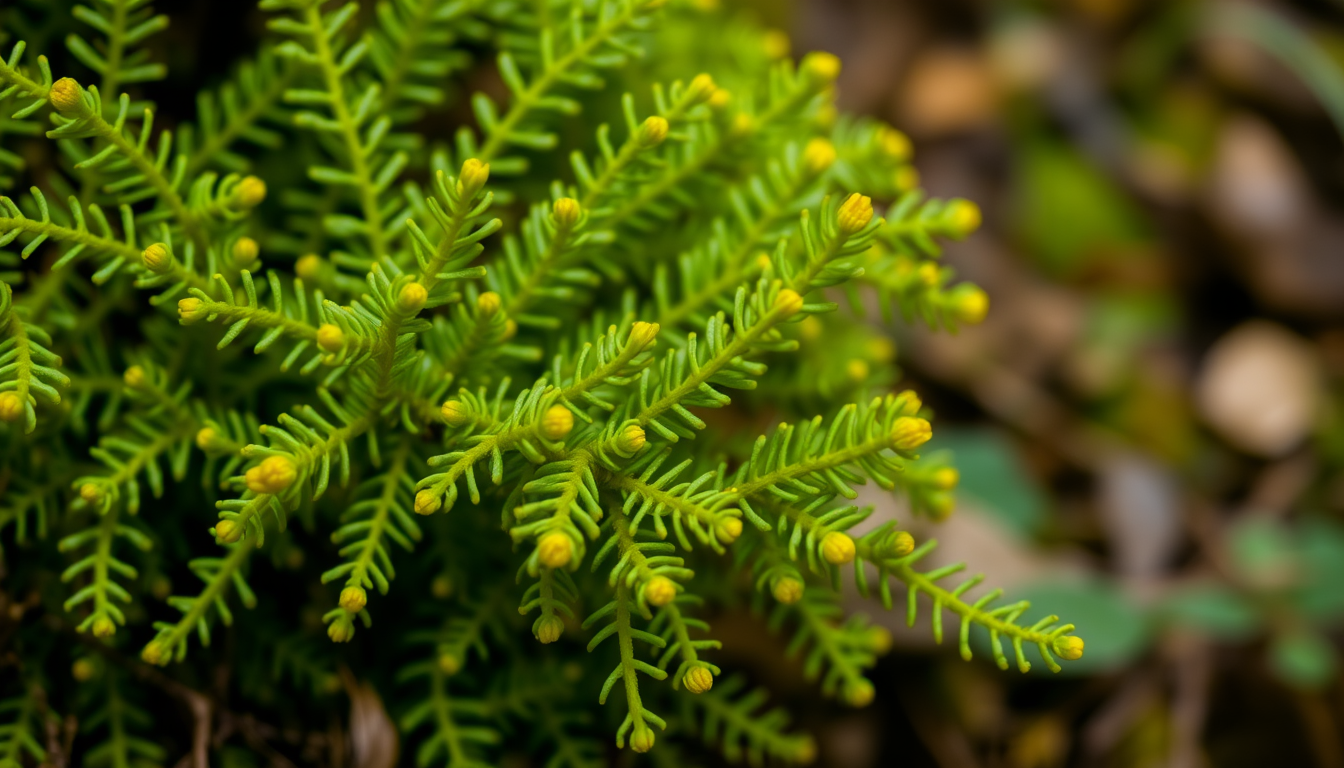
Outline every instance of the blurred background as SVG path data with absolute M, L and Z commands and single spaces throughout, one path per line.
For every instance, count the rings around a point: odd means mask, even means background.
M 883 663 L 876 708 L 827 721 L 820 733 L 828 763 L 853 766 L 1344 766 L 1344 693 L 1339 659 L 1344 597 L 1344 217 L 1344 2 L 1237 3 L 1193 0 L 795 0 L 751 9 L 787 35 L 794 54 L 821 48 L 842 56 L 841 105 L 883 118 L 910 135 L 923 185 L 932 195 L 975 199 L 985 212 L 982 230 L 948 249 L 945 260 L 992 297 L 987 322 L 953 337 L 897 327 L 905 379 L 937 410 L 936 443 L 955 452 L 962 479 L 958 508 L 948 521 L 918 532 L 940 539 L 943 561 L 966 560 L 1009 593 L 1077 623 L 1088 653 L 1060 677 L 999 671 L 987 660 L 965 665 L 949 647 L 935 651 L 927 626 L 906 631 L 899 615 L 884 614 L 899 650 Z

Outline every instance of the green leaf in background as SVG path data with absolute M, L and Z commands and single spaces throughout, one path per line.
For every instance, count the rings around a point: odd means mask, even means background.
M 1038 533 L 1047 519 L 1048 507 L 1047 497 L 1022 466 L 1011 443 L 998 431 L 990 429 L 948 427 L 936 430 L 925 454 L 940 450 L 950 450 L 961 477 L 956 493 L 974 499 L 1013 531 L 1027 538 Z
M 1269 651 L 1269 660 L 1272 671 L 1285 683 L 1301 689 L 1318 689 L 1328 684 L 1333 677 L 1336 665 L 1334 650 L 1328 640 L 1315 632 L 1298 630 L 1284 632 L 1275 637 Z
M 1302 585 L 1293 595 L 1295 605 L 1306 619 L 1316 622 L 1325 622 L 1344 616 L 1344 531 L 1339 525 L 1328 520 L 1309 518 L 1302 521 L 1299 531 L 1301 565 L 1304 571 Z
M 1062 145 L 1042 142 L 1025 150 L 1021 159 L 1021 182 L 1016 199 L 1018 203 L 1017 220 L 1025 251 L 1033 256 L 1048 270 L 1057 274 L 1071 274 L 1097 257 L 1147 244 L 1149 228 L 1133 202 L 1080 153 Z
M 1022 586 L 1014 590 L 1014 596 L 1032 603 L 1022 622 L 1028 624 L 1036 619 L 1051 614 L 1065 616 L 1077 626 L 1076 634 L 1084 640 L 1086 645 L 1083 657 L 1066 665 L 1060 675 L 1082 676 L 1113 670 L 1124 666 L 1145 650 L 1152 634 L 1151 622 L 1140 607 L 1114 585 L 1103 580 L 1080 577 L 1070 582 L 1054 581 Z M 1031 673 L 1051 674 L 1043 664 L 1035 664 Z M 986 633 L 977 633 L 983 648 L 988 648 Z
M 1158 614 L 1166 621 L 1179 626 L 1195 629 L 1215 638 L 1226 640 L 1244 639 L 1254 634 L 1260 627 L 1261 620 L 1254 604 L 1228 587 L 1218 584 L 1210 583 L 1194 585 L 1177 590 L 1163 600 L 1158 609 Z

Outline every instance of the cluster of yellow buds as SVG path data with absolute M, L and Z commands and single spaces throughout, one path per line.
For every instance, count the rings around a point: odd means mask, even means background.
M 567 232 L 573 229 L 579 221 L 581 214 L 581 208 L 578 201 L 568 197 L 558 199 L 553 205 L 551 220 L 560 232 Z

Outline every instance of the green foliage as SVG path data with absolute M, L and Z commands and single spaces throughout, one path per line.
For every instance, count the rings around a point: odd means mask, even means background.
M 838 60 L 816 52 L 800 62 L 746 57 L 716 73 L 661 73 L 686 52 L 685 30 L 725 24 L 714 12 L 659 0 L 386 0 L 368 14 L 344 2 L 261 0 L 268 35 L 224 84 L 197 92 L 195 121 L 156 131 L 155 82 L 166 74 L 144 41 L 169 23 L 144 0 L 101 0 L 74 12 L 66 60 L 26 59 L 20 42 L 0 67 L 2 168 L 30 191 L 0 200 L 0 446 L 5 457 L 0 518 L 13 594 L 32 594 L 45 618 L 18 628 L 17 663 L 51 694 L 43 712 L 83 711 L 83 762 L 123 765 L 170 760 L 145 713 L 170 705 L 139 688 L 142 678 L 178 696 L 233 669 L 243 707 L 297 727 L 327 727 L 325 696 L 343 682 L 360 701 L 382 692 L 417 764 L 488 765 L 507 749 L 537 752 L 551 767 L 608 765 L 608 744 L 649 752 L 661 731 L 694 732 L 731 759 L 810 762 L 817 747 L 737 678 L 722 684 L 711 617 L 743 603 L 726 598 L 750 573 L 770 623 L 823 694 L 863 707 L 876 695 L 866 675 L 891 638 L 838 602 L 845 566 L 890 609 L 892 582 L 906 585 L 910 615 L 930 599 L 938 638 L 944 609 L 959 617 L 962 655 L 976 626 L 1004 667 L 1003 640 L 1025 672 L 1031 645 L 1052 670 L 1082 645 L 1055 617 L 1024 627 L 1025 605 L 938 584 L 957 569 L 914 570 L 927 551 L 892 520 L 860 532 L 874 509 L 850 504 L 869 481 L 936 520 L 950 512 L 957 475 L 942 454 L 920 458 L 933 415 L 913 392 L 887 392 L 898 376 L 888 342 L 840 308 L 875 291 L 889 312 L 951 330 L 984 319 L 987 297 L 938 263 L 942 242 L 974 231 L 980 211 L 964 200 L 928 200 L 914 187 L 908 140 L 889 125 L 834 115 Z M 8 760 L 38 760 L 33 687 L 3 705 Z M 449 148 L 435 126 L 464 114 L 463 84 L 478 81 L 488 52 L 508 94 L 469 98 L 477 127 L 459 126 Z M 55 674 L 84 632 L 106 654 L 94 679 L 77 658 L 74 685 Z M 762 31 L 736 20 L 733 32 L 759 44 Z M 133 642 L 154 671 L 125 658 Z

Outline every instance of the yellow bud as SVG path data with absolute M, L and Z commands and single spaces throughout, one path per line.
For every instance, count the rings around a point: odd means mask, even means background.
M 205 318 L 209 313 L 204 302 L 194 296 L 178 300 L 178 313 L 181 324 L 186 325 L 192 324 Z
M 819 90 L 831 84 L 838 78 L 841 68 L 841 62 L 835 55 L 825 52 L 818 51 L 807 54 L 802 61 L 800 69 L 803 75 Z
M 915 542 L 913 536 L 909 533 L 901 530 L 891 537 L 887 544 L 887 555 L 894 557 L 903 557 L 911 553 L 915 547 Z
M 918 170 L 912 166 L 904 166 L 897 170 L 893 181 L 895 188 L 899 192 L 907 192 L 918 187 L 921 180 Z
M 637 135 L 637 141 L 640 147 L 645 148 L 655 147 L 665 141 L 669 132 L 669 122 L 661 116 L 650 116 L 642 124 Z
M 926 504 L 930 518 L 936 521 L 946 520 L 954 510 L 955 501 L 952 495 L 947 493 L 935 493 L 929 495 L 926 500 Z
M 559 617 L 553 614 L 541 616 L 534 624 L 533 631 L 537 640 L 544 644 L 550 644 L 555 642 L 563 635 L 564 623 Z
M 846 365 L 846 373 L 848 377 L 857 382 L 861 382 L 867 379 L 870 373 L 870 367 L 866 361 L 857 357 L 848 361 Z
M 428 292 L 424 286 L 414 281 L 403 286 L 397 296 L 394 309 L 400 314 L 406 316 L 413 316 L 423 308 L 428 298 Z
M 957 469 L 950 467 L 943 467 L 936 470 L 932 475 L 932 482 L 934 486 L 940 490 L 952 490 L 959 484 L 959 473 Z
M 149 271 L 156 274 L 162 274 L 171 269 L 173 262 L 173 257 L 164 243 L 154 243 L 145 248 L 141 255 L 143 266 Z
M 245 477 L 247 488 L 256 493 L 277 494 L 292 486 L 297 478 L 297 468 L 292 460 L 285 456 L 269 456 L 259 465 L 247 470 Z
M 824 331 L 824 323 L 815 316 L 809 316 L 802 321 L 799 325 L 799 331 L 804 341 L 814 341 L 820 338 Z
M 720 542 L 726 545 L 731 544 L 739 538 L 743 530 L 743 523 L 739 517 L 726 516 L 721 518 L 716 522 L 715 529 L 716 536 Z
M 222 542 L 229 543 L 239 540 L 244 529 L 233 520 L 228 519 L 218 521 L 215 525 L 215 537 Z
M 917 394 L 912 390 L 905 390 L 897 396 L 901 403 L 900 414 L 909 416 L 917 414 L 922 408 L 922 401 Z
M 800 742 L 794 757 L 795 761 L 801 765 L 806 765 L 810 764 L 816 759 L 817 753 L 817 748 L 815 740 L 810 736 L 805 736 Z
M 891 439 L 893 447 L 898 450 L 912 450 L 926 443 L 932 436 L 931 424 L 926 420 L 918 417 L 902 417 L 895 420 L 891 433 Z
M 7 391 L 0 394 L 0 420 L 7 422 L 12 422 L 17 420 L 23 415 L 25 410 L 23 401 L 15 392 Z
M 844 687 L 843 696 L 846 703 L 850 706 L 856 708 L 863 708 L 870 704 L 874 698 L 875 692 L 873 684 L 865 679 L 861 679 Z
M 358 613 L 363 610 L 367 602 L 367 595 L 364 589 L 358 586 L 347 586 L 341 592 L 339 598 L 339 606 L 346 611 L 350 613 Z
M 502 305 L 501 297 L 497 293 L 488 291 L 479 295 L 476 302 L 478 314 L 484 317 L 492 317 L 499 311 Z
M 567 436 L 572 430 L 574 425 L 574 415 L 569 409 L 562 405 L 557 404 L 550 407 L 543 416 L 540 423 L 540 433 L 549 440 L 560 440 Z
M 817 110 L 815 121 L 818 126 L 827 130 L 831 129 L 834 125 L 838 117 L 838 109 L 834 103 L 828 101 L 820 106 Z
M 558 531 L 553 531 L 544 535 L 539 539 L 537 548 L 538 560 L 542 566 L 553 569 L 563 568 L 569 564 L 573 555 L 573 544 L 568 535 Z
M 982 215 L 980 209 L 974 202 L 963 199 L 957 199 L 950 202 L 944 212 L 944 216 L 952 236 L 959 238 L 967 236 L 977 230 L 982 222 Z
M 879 656 L 884 655 L 890 651 L 893 645 L 893 637 L 890 631 L 883 627 L 875 627 L 871 630 L 870 637 L 873 650 Z
M 852 538 L 843 532 L 831 531 L 824 536 L 821 543 L 821 552 L 825 560 L 832 565 L 843 565 L 853 561 L 856 555 L 856 545 Z
M 869 225 L 873 218 L 874 214 L 871 198 L 855 192 L 849 196 L 839 209 L 837 213 L 837 222 L 840 232 L 846 236 L 851 236 L 861 231 Z
M 757 270 L 764 272 L 773 266 L 770 256 L 765 251 L 757 254 L 755 261 L 755 266 Z
M 824 172 L 833 165 L 837 157 L 837 152 L 832 142 L 824 138 L 818 137 L 810 140 L 803 151 L 803 162 L 806 169 L 811 175 L 818 175 Z
M 632 325 L 629 336 L 627 340 L 627 345 L 636 346 L 640 349 L 647 348 L 651 343 L 655 341 L 660 330 L 659 324 L 641 321 L 637 321 Z
M 567 231 L 573 228 L 580 218 L 581 210 L 580 204 L 572 198 L 565 197 L 558 200 L 553 204 L 552 221 L 559 230 Z
M 249 237 L 240 237 L 234 244 L 232 248 L 232 257 L 235 265 L 241 268 L 245 268 L 258 258 L 259 254 L 259 245 L 255 240 Z
M 80 486 L 79 492 L 81 499 L 88 503 L 96 502 L 101 496 L 101 490 L 97 484 L 93 483 L 85 483 Z
M 801 295 L 792 289 L 783 289 L 777 295 L 774 302 L 774 309 L 781 317 L 786 318 L 796 315 L 803 307 L 804 301 Z
M 635 424 L 630 424 L 623 428 L 616 438 L 616 446 L 621 453 L 632 454 L 643 448 L 646 443 L 646 434 L 643 428 Z
M 459 427 L 467 423 L 470 413 L 466 407 L 459 400 L 447 400 L 441 407 L 441 415 L 444 421 L 451 427 Z
M 490 166 L 472 157 L 464 162 L 457 182 L 456 189 L 459 198 L 465 201 L 473 199 L 479 191 L 483 188 L 489 177 Z
M 267 188 L 265 182 L 257 176 L 250 175 L 243 178 L 239 183 L 235 193 L 236 199 L 239 205 L 244 208 L 253 208 L 263 202 L 267 193 Z
M 791 42 L 788 34 L 782 30 L 776 29 L 769 29 L 763 34 L 762 43 L 766 56 L 771 59 L 781 59 L 789 55 L 791 47 Z
M 516 321 L 511 318 L 506 320 L 503 333 L 501 334 L 500 341 L 506 341 L 512 339 L 517 335 L 518 326 Z
M 896 352 L 895 344 L 890 340 L 884 337 L 878 337 L 869 341 L 867 347 L 868 354 L 875 360 L 881 363 L 890 362 L 895 358 Z
M 338 618 L 332 621 L 328 627 L 327 632 L 329 639 L 337 643 L 349 642 L 354 637 L 354 627 L 349 618 L 343 615 L 338 615 Z
M 694 694 L 701 694 L 710 690 L 713 686 L 714 678 L 710 670 L 702 666 L 693 666 L 685 675 L 682 682 L 686 690 Z
M 441 495 L 429 489 L 423 489 L 417 493 L 414 501 L 413 510 L 416 514 L 425 515 L 431 514 L 439 510 L 442 505 Z
M 77 81 L 68 77 L 63 77 L 54 83 L 49 92 L 49 99 L 53 107 L 62 114 L 77 115 L 87 115 L 90 111 L 83 98 L 83 90 Z
M 171 654 L 170 650 L 164 646 L 164 644 L 157 640 L 153 640 L 144 647 L 140 655 L 142 660 L 152 665 L 161 665 L 168 662 Z
M 717 88 L 707 101 L 710 107 L 716 110 L 720 110 L 724 108 L 731 102 L 732 98 L 731 92 L 726 89 L 721 88 Z
M 316 339 L 318 347 L 328 353 L 335 353 L 343 347 L 345 342 L 345 337 L 344 333 L 338 325 L 329 324 L 323 324 L 317 329 Z
M 968 325 L 975 325 L 983 321 L 987 314 L 989 306 L 989 300 L 987 294 L 978 287 L 968 283 L 964 283 L 957 286 L 949 296 L 952 311 L 958 321 Z
M 451 596 L 453 589 L 453 584 L 450 578 L 445 575 L 439 575 L 432 580 L 431 585 L 431 594 L 438 599 L 446 599 Z
M 793 604 L 798 602 L 802 597 L 804 589 L 803 583 L 797 579 L 790 577 L 784 577 L 776 581 L 772 588 L 772 596 L 779 602 L 785 604 Z
M 1057 637 L 1053 643 L 1055 653 L 1064 659 L 1072 661 L 1080 659 L 1084 654 L 1084 641 L 1078 637 L 1069 635 Z
M 210 427 L 206 427 L 199 429 L 195 437 L 195 441 L 198 447 L 203 450 L 210 450 L 215 441 L 218 436 L 216 430 Z
M 755 127 L 756 123 L 752 116 L 744 112 L 740 112 L 734 116 L 729 132 L 737 136 L 743 136 L 750 133 Z
M 710 74 L 702 73 L 693 78 L 687 88 L 684 98 L 693 105 L 702 103 L 710 99 L 718 91 Z
M 126 370 L 123 375 L 123 380 L 126 386 L 132 389 L 138 389 L 144 386 L 146 374 L 142 366 L 137 365 L 133 365 Z
M 92 678 L 96 672 L 96 667 L 89 659 L 77 659 L 72 665 L 71 672 L 73 678 L 78 682 L 86 682 Z M 110 636 L 111 632 L 105 635 L 97 635 L 99 623 L 105 621 L 111 623 L 109 619 L 101 618 L 95 622 L 94 627 L 95 636 L 104 637 Z
M 912 145 L 908 137 L 898 130 L 889 126 L 883 126 L 878 133 L 877 140 L 882 151 L 894 160 L 903 161 L 909 158 L 912 153 Z
M 924 262 L 918 269 L 918 274 L 919 278 L 926 286 L 935 287 L 941 282 L 941 274 L 939 268 L 931 262 Z
M 646 583 L 643 588 L 643 597 L 648 604 L 657 607 L 665 606 L 673 601 L 677 595 L 676 584 L 665 576 L 655 576 Z
M 635 729 L 630 738 L 630 746 L 633 751 L 637 753 L 647 753 L 652 749 L 656 740 L 654 732 L 646 726 L 642 726 L 642 724 L 637 724 Z
M 457 674 L 462 669 L 462 660 L 453 654 L 447 653 L 442 653 L 438 658 L 438 665 L 443 674 L 450 676 Z
M 92 631 L 95 636 L 101 638 L 111 637 L 116 632 L 116 626 L 112 619 L 105 616 L 101 616 L 92 624 Z
M 306 281 L 314 280 L 318 275 L 322 266 L 322 258 L 316 254 L 307 254 L 298 259 L 295 265 L 295 271 L 297 276 Z

